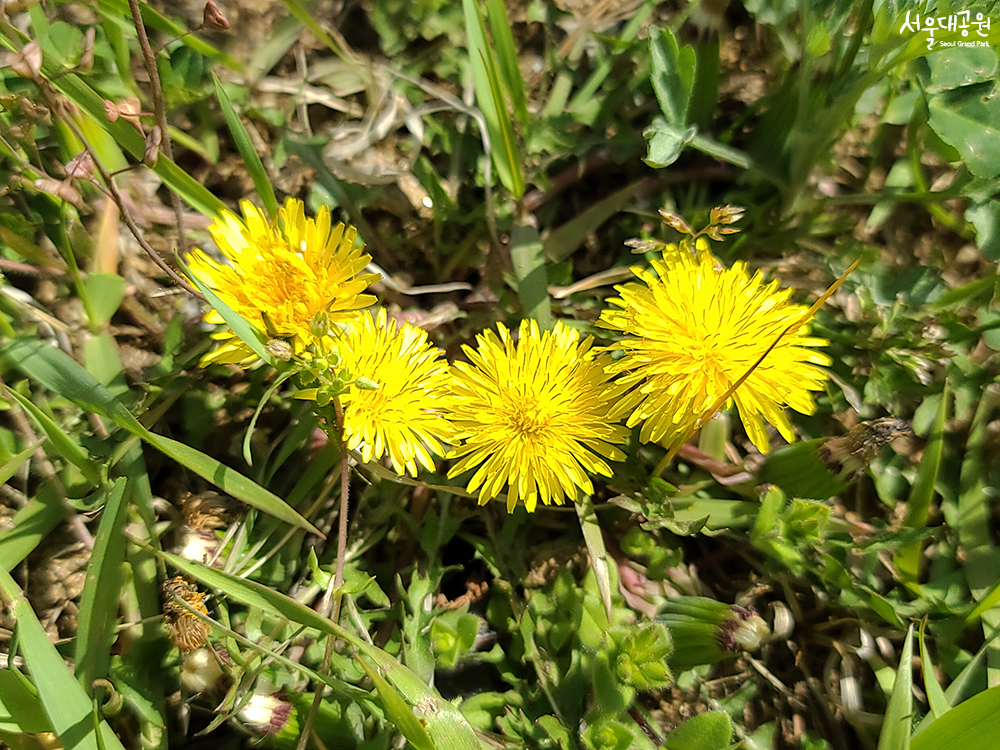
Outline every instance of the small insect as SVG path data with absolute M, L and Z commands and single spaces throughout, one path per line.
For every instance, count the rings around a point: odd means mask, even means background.
M 194 584 L 181 575 L 164 581 L 163 588 L 165 598 L 163 609 L 164 620 L 170 640 L 182 651 L 190 651 L 204 645 L 211 627 L 182 605 L 178 599 L 186 603 L 195 610 L 207 616 L 208 610 L 204 603 L 208 595 L 199 591 Z

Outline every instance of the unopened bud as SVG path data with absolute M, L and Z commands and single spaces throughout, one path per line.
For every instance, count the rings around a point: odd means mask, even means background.
M 80 59 L 76 67 L 80 72 L 88 72 L 92 69 L 94 60 L 94 51 L 96 31 L 95 27 L 91 26 L 86 30 L 84 38 L 84 48 Z
M 357 387 L 362 390 L 368 390 L 372 391 L 380 389 L 380 384 L 372 379 L 362 376 L 358 376 L 354 382 Z
M 73 179 L 78 179 L 91 180 L 94 174 L 95 166 L 93 158 L 89 151 L 83 151 L 77 156 L 65 165 L 66 176 Z
M 111 100 L 105 99 L 103 102 L 107 119 L 111 122 L 116 122 L 120 115 L 119 107 L 113 102 Z
M 38 77 L 41 71 L 42 63 L 42 51 L 38 42 L 33 41 L 24 45 L 18 52 L 14 54 L 10 61 L 10 67 L 13 72 L 25 78 L 34 79 Z
M 62 182 L 46 178 L 41 178 L 32 183 L 37 190 L 47 193 L 67 202 L 79 209 L 83 209 L 83 202 L 82 197 L 78 191 L 66 182 Z
M 217 5 L 213 0 L 208 0 L 204 8 L 203 17 L 203 27 L 209 29 L 220 31 L 228 31 L 230 28 L 230 24 Z
M 712 224 L 731 224 L 741 220 L 745 211 L 743 207 L 727 205 L 713 208 L 710 215 L 710 220 Z
M 155 167 L 158 160 L 160 147 L 162 139 L 162 132 L 159 126 L 157 125 L 152 127 L 146 138 L 144 152 L 142 163 L 149 167 Z
M 24 97 L 20 102 L 20 106 L 22 111 L 27 118 L 38 121 L 39 120 L 47 119 L 50 113 L 49 109 L 43 106 L 37 105 Z
M 670 212 L 661 209 L 659 212 L 665 223 L 676 231 L 677 231 L 683 234 L 691 234 L 692 232 L 689 225 L 685 222 L 683 218 L 677 214 Z
M 254 731 L 275 735 L 280 734 L 285 735 L 289 734 L 289 730 L 297 730 L 297 716 L 292 705 L 277 694 L 268 695 L 255 693 L 237 714 L 238 718 Z

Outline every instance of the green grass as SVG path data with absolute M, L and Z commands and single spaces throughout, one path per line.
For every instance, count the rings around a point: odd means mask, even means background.
M 0 741 L 21 750 L 53 731 L 63 747 L 184 748 L 199 731 L 221 744 L 294 748 L 308 726 L 316 748 L 748 748 L 928 750 L 991 748 L 998 728 L 1000 571 L 996 532 L 1000 206 L 998 4 L 969 8 L 992 18 L 990 35 L 937 33 L 937 41 L 985 40 L 984 46 L 927 47 L 927 35 L 899 31 L 911 3 L 814 5 L 731 4 L 723 14 L 638 1 L 618 15 L 576 13 L 542 2 L 372 0 L 334 18 L 311 3 L 286 0 L 266 22 L 229 6 L 230 32 L 205 32 L 174 12 L 142 7 L 162 88 L 153 97 L 128 3 L 98 2 L 89 28 L 64 4 L 35 5 L 0 23 L 7 64 L 0 72 L 0 472 L 4 477 L 0 554 L 6 652 L 0 676 Z M 374 261 L 393 281 L 375 289 L 388 311 L 413 316 L 453 361 L 481 330 L 533 317 L 544 331 L 561 321 L 610 345 L 609 330 L 594 326 L 614 288 L 683 234 L 662 223 L 661 209 L 701 229 L 717 206 L 742 206 L 746 214 L 711 250 L 727 268 L 742 260 L 811 306 L 854 261 L 859 263 L 811 322 L 833 364 L 814 414 L 792 414 L 799 445 L 764 469 L 733 409 L 710 421 L 675 457 L 631 431 L 622 461 L 576 506 L 507 511 L 501 498 L 480 507 L 442 462 L 413 479 L 352 459 L 346 550 L 337 561 L 341 456 L 330 411 L 294 397 L 296 380 L 259 333 L 202 284 L 198 289 L 267 364 L 199 367 L 212 342 L 200 317 L 208 309 L 149 259 L 148 251 L 183 269 L 183 248 L 212 247 L 207 225 L 246 197 L 273 215 L 288 195 L 356 227 Z M 861 472 L 837 478 L 815 462 L 856 423 L 888 416 L 909 422 L 915 433 L 872 450 Z M 214 689 L 196 695 L 162 616 L 208 632 L 223 676 Z M 43 575 L 64 558 L 87 563 L 79 591 L 51 603 Z M 276 694 L 295 718 L 261 734 L 246 709 L 255 694 Z M 722 646 L 754 609 L 773 633 L 748 653 Z M 160 587 L 182 573 L 209 595 L 206 612 Z M 173 139 L 173 158 L 143 159 L 161 114 Z M 211 489 L 233 503 L 196 520 L 183 504 Z M 98 163 L 91 179 L 66 179 L 65 167 L 87 147 Z M 109 119 L 105 104 L 136 96 L 144 115 Z M 194 538 L 219 549 L 215 558 L 191 561 L 180 552 Z M 813 489 L 795 497 L 788 471 Z

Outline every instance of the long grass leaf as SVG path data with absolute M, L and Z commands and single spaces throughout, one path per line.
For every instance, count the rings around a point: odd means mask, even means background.
M 252 607 L 257 607 L 268 613 L 345 640 L 354 649 L 378 667 L 411 707 L 421 706 L 424 725 L 431 736 L 447 738 L 449 750 L 480 750 L 480 745 L 471 727 L 455 706 L 443 700 L 411 671 L 386 652 L 370 644 L 358 636 L 287 596 L 262 585 L 165 552 L 156 553 L 180 571 L 207 585 L 218 589 L 230 598 Z
M 877 750 L 910 750 L 911 722 L 913 713 L 912 696 L 912 675 L 913 625 L 907 631 L 889 702 L 883 720 L 882 729 L 878 741 Z
M 503 0 L 486 0 L 487 15 L 496 50 L 496 55 L 500 76 L 512 103 L 515 117 L 522 123 L 528 123 L 528 112 L 523 80 L 518 63 L 518 56 L 514 43 L 510 20 Z
M 0 567 L 11 570 L 23 561 L 38 545 L 67 515 L 67 511 L 53 485 L 46 483 L 39 488 L 37 495 L 16 512 L 12 520 L 12 527 L 0 530 Z
M 152 445 L 179 463 L 234 497 L 292 525 L 321 536 L 321 532 L 278 497 L 243 475 L 201 452 L 182 443 L 151 432 L 143 426 L 125 406 L 80 365 L 62 351 L 44 342 L 29 338 L 19 338 L 9 343 L 0 351 L 0 355 L 33 380 L 85 409 L 111 419 L 119 426 Z
M 55 451 L 64 459 L 78 468 L 86 479 L 92 485 L 98 485 L 100 481 L 100 473 L 95 463 L 74 438 L 67 433 L 44 412 L 28 399 L 10 388 L 4 388 L 3 392 L 9 398 L 17 402 L 28 414 L 42 431 Z
M 515 224 L 511 232 L 511 260 L 515 276 L 518 282 L 518 293 L 526 316 L 537 321 L 541 329 L 546 330 L 552 328 L 552 319 L 545 262 L 542 243 L 537 229 L 528 225 Z
M 0 568 L 0 596 L 9 605 L 18 629 L 21 651 L 41 702 L 56 734 L 65 750 L 124 750 L 123 746 L 106 722 L 95 717 L 92 702 L 67 667 L 42 627 L 30 605 L 6 569 Z
M 44 442 L 44 440 L 38 440 L 13 456 L 7 461 L 0 465 L 0 484 L 4 484 L 17 473 L 27 460 L 29 460 L 37 450 Z
M 948 413 L 949 391 L 946 383 L 940 398 L 940 402 L 924 453 L 908 498 L 905 524 L 911 528 L 921 528 L 926 525 L 932 500 L 934 496 L 944 445 L 944 429 Z M 895 566 L 900 575 L 906 580 L 915 581 L 919 578 L 919 565 L 923 544 L 919 541 L 897 551 L 895 558 Z
M 926 693 L 931 712 L 935 719 L 939 718 L 952 708 L 937 678 L 926 642 L 925 635 L 926 619 L 922 624 L 918 634 L 922 674 Z
M 979 693 L 968 700 L 954 707 L 913 739 L 912 750 L 995 750 L 1000 732 L 1000 685 Z
M 262 200 L 264 209 L 272 220 L 277 216 L 278 206 L 270 178 L 251 140 L 245 125 L 233 107 L 232 103 L 221 81 L 213 74 L 216 96 L 228 127 L 258 194 Z
M 126 521 L 128 505 L 125 492 L 127 480 L 119 477 L 107 494 L 86 577 L 79 607 L 75 660 L 77 678 L 88 692 L 94 680 L 106 677 L 110 661 L 111 647 L 115 637 L 114 627 L 118 616 L 125 548 L 124 525 Z

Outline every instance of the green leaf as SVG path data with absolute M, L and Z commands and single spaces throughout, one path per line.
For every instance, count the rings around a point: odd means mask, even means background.
M 237 313 L 229 306 L 210 288 L 199 278 L 191 272 L 184 259 L 178 258 L 177 261 L 188 279 L 192 281 L 213 308 L 222 316 L 226 323 L 241 341 L 247 345 L 255 354 L 272 367 L 276 365 L 274 358 L 266 352 L 264 337 L 262 332 Z
M 918 635 L 922 674 L 931 713 L 935 719 L 939 718 L 950 710 L 951 706 L 936 676 L 931 658 L 926 644 L 925 635 L 926 619 L 921 625 Z
M 965 219 L 971 223 L 976 231 L 977 244 L 981 253 L 986 260 L 993 262 L 1000 260 L 1000 200 L 990 199 L 984 202 L 971 205 L 965 212 Z
M 51 445 L 62 458 L 79 469 L 87 481 L 93 486 L 100 484 L 100 473 L 95 463 L 74 438 L 67 433 L 44 412 L 28 399 L 12 389 L 6 388 L 3 391 L 7 397 L 17 402 L 32 418 L 43 432 Z
M 728 715 L 720 711 L 709 711 L 692 718 L 680 725 L 668 735 L 663 745 L 667 750 L 723 750 L 729 747 L 732 740 L 732 724 Z
M 913 714 L 912 695 L 912 646 L 913 625 L 907 631 L 897 671 L 878 742 L 877 750 L 910 750 L 911 724 Z
M 495 44 L 497 60 L 501 79 L 512 102 L 515 116 L 523 123 L 528 122 L 529 116 L 523 82 L 518 63 L 519 59 L 514 43 L 511 25 L 503 0 L 486 0 L 487 15 Z
M 11 605 L 11 613 L 17 626 L 22 654 L 41 702 L 55 732 L 66 750 L 124 750 L 120 741 L 105 721 L 95 716 L 92 702 L 64 663 L 63 659 L 49 639 L 28 602 L 6 569 L 0 568 L 0 591 L 4 600 Z
M 603 604 L 606 617 L 610 621 L 612 608 L 610 571 L 607 552 L 602 532 L 597 518 L 592 499 L 586 495 L 575 504 L 582 532 L 584 537 L 601 600 Z
M 90 325 L 94 328 L 103 328 L 110 320 L 120 305 L 124 297 L 126 282 L 124 278 L 116 274 L 102 273 L 91 273 L 83 281 L 89 299 L 91 316 Z
M 115 626 L 118 616 L 126 538 L 124 528 L 127 517 L 128 503 L 125 498 L 126 478 L 119 478 L 107 494 L 94 544 L 80 603 L 76 643 L 75 666 L 77 678 L 88 692 L 94 680 L 107 677 L 112 644 L 115 639 Z
M 0 732 L 21 733 L 37 733 L 53 731 L 51 724 L 38 697 L 24 685 L 21 678 L 8 669 L 2 669 L 0 673 Z
M 492 49 L 488 44 L 483 16 L 477 0 L 462 0 L 476 100 L 486 122 L 490 145 L 492 161 L 503 185 L 518 199 L 522 196 L 525 188 L 522 161 L 515 143 L 514 128 L 505 100 L 495 56 Z
M 274 220 L 278 212 L 278 205 L 270 178 L 265 169 L 261 159 L 253 145 L 248 132 L 241 119 L 234 109 L 231 101 L 221 81 L 213 74 L 213 79 L 217 98 L 224 117 L 248 172 L 263 203 L 263 207 L 270 218 Z
M 652 66 L 651 81 L 663 116 L 668 124 L 672 126 L 679 132 L 683 131 L 688 123 L 687 116 L 696 75 L 697 56 L 695 50 L 690 46 L 679 47 L 677 41 L 668 29 L 661 29 L 655 26 L 649 26 L 649 46 Z
M 38 440 L 10 458 L 0 466 L 0 484 L 4 484 L 16 474 L 24 464 L 28 460 L 32 457 L 37 450 L 44 442 L 44 440 Z
M 388 717 L 410 743 L 418 750 L 436 750 L 438 746 L 432 740 L 414 713 L 399 694 L 377 670 L 369 665 L 364 659 L 358 659 L 359 663 L 372 681 L 378 693 L 379 700 L 385 710 Z
M 931 76 L 925 88 L 928 93 L 935 94 L 973 84 L 992 81 L 996 74 L 998 62 L 995 50 L 983 47 L 950 47 L 941 49 L 925 58 Z
M 531 226 L 515 224 L 511 232 L 511 257 L 514 273 L 518 283 L 518 292 L 525 316 L 534 319 L 542 330 L 551 329 L 553 323 L 548 292 L 548 284 L 542 243 L 537 229 Z
M 949 391 L 946 383 L 940 399 L 935 420 L 931 430 L 925 450 L 908 498 L 907 507 L 906 526 L 913 528 L 921 528 L 926 526 L 931 502 L 934 496 L 944 445 L 944 430 L 948 411 Z M 920 541 L 896 552 L 894 563 L 897 570 L 904 579 L 914 581 L 918 580 L 920 559 L 923 546 Z
M 963 158 L 970 172 L 980 178 L 991 179 L 1000 174 L 1000 149 L 995 148 L 1000 139 L 1000 96 L 996 95 L 993 82 L 961 87 L 930 98 L 928 102 L 930 126 L 942 140 L 955 148 Z
M 942 717 L 937 719 L 924 731 L 912 739 L 912 750 L 995 750 L 1000 731 L 1000 686 L 985 690 L 951 709 Z
M 657 116 L 643 134 L 647 141 L 647 155 L 644 159 L 645 163 L 654 168 L 664 168 L 676 161 L 684 147 L 694 139 L 697 129 L 693 126 L 686 128 L 679 128 L 669 123 L 661 117 Z
M 12 527 L 0 530 L 0 566 L 11 571 L 26 558 L 38 545 L 67 515 L 67 511 L 53 485 L 46 483 L 39 488 L 37 496 L 33 498 L 14 515 Z
M 0 355 L 33 380 L 83 408 L 111 419 L 119 426 L 140 438 L 232 496 L 285 522 L 319 535 L 321 532 L 278 497 L 241 474 L 210 457 L 182 443 L 151 432 L 140 423 L 123 404 L 81 366 L 60 350 L 42 341 L 29 338 L 20 338 L 11 342 L 0 351 Z

